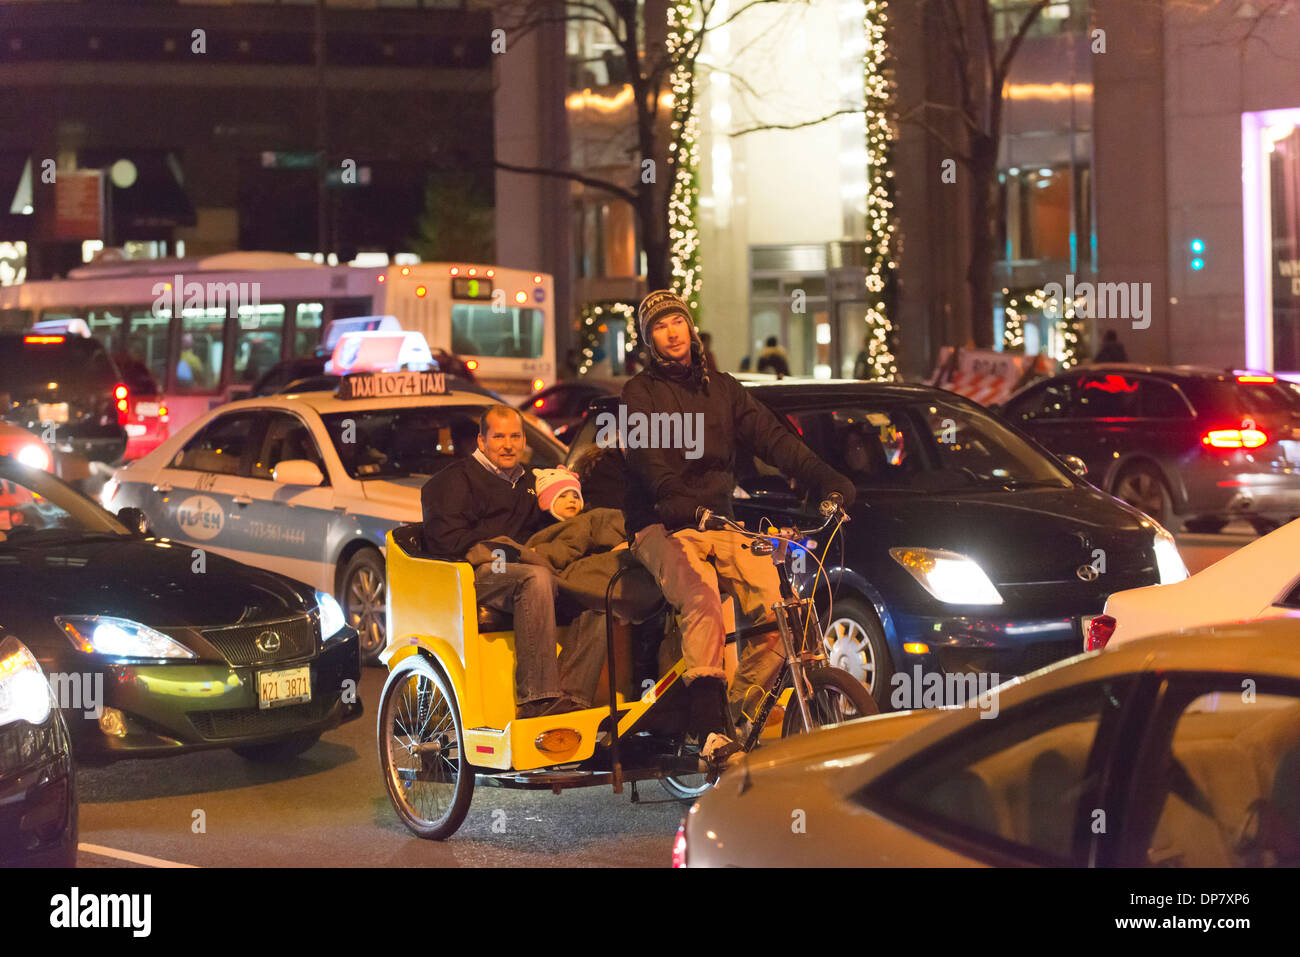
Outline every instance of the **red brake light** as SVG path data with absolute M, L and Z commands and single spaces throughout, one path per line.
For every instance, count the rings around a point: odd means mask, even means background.
M 116 400 L 117 418 L 119 425 L 127 425 L 129 416 L 128 390 L 124 383 L 119 383 L 115 386 L 114 395 Z
M 1089 626 L 1088 633 L 1085 638 L 1085 651 L 1103 650 L 1113 634 L 1117 624 L 1115 618 L 1105 615 L 1100 615 L 1093 618 Z
M 1275 376 L 1265 375 L 1239 375 L 1236 380 L 1241 383 L 1261 383 L 1272 384 L 1276 382 Z
M 1234 429 L 1210 430 L 1203 435 L 1202 442 L 1207 447 L 1223 449 L 1232 449 L 1241 448 L 1254 449 L 1264 445 L 1269 441 L 1266 433 L 1258 429 L 1249 428 L 1247 429 Z
M 119 400 L 126 399 L 128 395 L 127 387 L 123 384 L 118 384 L 115 389 L 115 398 Z
M 685 824 L 679 826 L 675 838 L 672 851 L 672 868 L 685 868 L 687 865 L 687 843 L 686 839 Z
M 28 335 L 24 337 L 24 343 L 31 344 L 56 344 L 65 342 L 65 336 L 61 335 Z

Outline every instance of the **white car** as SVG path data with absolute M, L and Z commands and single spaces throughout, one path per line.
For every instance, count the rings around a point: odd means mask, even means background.
M 843 867 L 1073 866 L 1078 867 L 1229 867 L 1300 866 L 1300 640 L 1300 619 L 1215 627 L 1133 643 L 1116 652 L 1082 655 L 996 687 L 977 706 L 876 716 L 761 746 L 693 805 L 676 837 L 674 866 Z
M 373 661 L 386 644 L 384 536 L 394 526 L 422 521 L 421 488 L 443 466 L 475 451 L 481 413 L 495 401 L 479 393 L 447 390 L 441 373 L 357 373 L 343 378 L 337 391 L 276 394 L 226 404 L 195 420 L 143 458 L 118 471 L 100 495 L 103 505 L 114 513 L 131 506 L 145 513 L 151 534 L 197 546 L 244 563 L 278 572 L 336 596 L 349 622 L 360 633 L 363 659 Z M 564 460 L 565 448 L 525 420 L 531 467 L 551 468 Z
M 1254 541 L 1193 576 L 1180 582 L 1115 592 L 1109 597 L 1102 616 L 1093 619 L 1085 635 L 1084 650 L 1109 648 L 1152 635 L 1211 624 L 1280 617 L 1300 617 L 1300 520 L 1296 520 Z

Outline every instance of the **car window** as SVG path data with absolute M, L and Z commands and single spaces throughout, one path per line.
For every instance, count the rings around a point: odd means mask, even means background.
M 352 478 L 361 479 L 432 475 L 456 459 L 471 456 L 477 447 L 478 425 L 485 406 L 439 406 L 340 412 L 321 416 L 343 467 Z M 524 431 L 527 444 L 522 463 L 529 468 L 553 468 L 563 456 L 562 449 L 524 420 Z
M 1138 392 L 1139 402 L 1139 415 L 1148 418 L 1171 419 L 1192 419 L 1192 411 L 1175 386 L 1170 383 L 1155 379 L 1139 378 L 1140 387 Z
M 830 465 L 860 486 L 894 486 L 904 484 L 909 476 L 929 468 L 925 458 L 925 445 L 916 422 L 902 406 L 863 406 L 789 413 L 788 419 L 806 443 Z M 759 475 L 772 475 L 775 470 L 757 463 L 756 468 Z
M 1117 418 L 1132 418 L 1141 415 L 1141 407 L 1139 395 L 1141 384 L 1137 378 L 1115 373 L 1081 375 L 1074 383 L 1077 399 L 1075 406 L 1077 417 L 1110 419 Z
M 251 451 L 251 443 L 256 436 L 259 412 L 237 412 L 220 416 L 203 428 L 179 451 L 170 464 L 171 468 L 208 472 L 227 475 L 239 475 L 245 454 Z
M 1072 384 L 1063 379 L 1046 383 L 1010 401 L 1003 411 L 1003 417 L 1017 424 L 1048 420 L 1058 420 L 1072 417 L 1074 413 L 1072 408 L 1073 394 Z
M 1035 862 L 1054 864 L 1083 864 L 1110 742 L 1127 696 L 1128 684 L 1110 679 L 1042 697 L 974 725 L 922 753 L 854 796 L 859 803 L 912 827 L 945 837 Z
M 320 469 L 323 475 L 327 475 L 326 467 L 312 433 L 302 420 L 288 413 L 273 413 L 270 417 L 258 454 L 254 456 L 249 473 L 251 477 L 272 480 L 274 468 L 281 462 L 292 459 L 304 459 L 310 461 Z
M 64 337 L 63 341 L 29 342 L 26 336 L 7 336 L 0 339 L 0 385 L 7 391 L 19 392 L 34 387 L 45 389 L 48 382 L 58 382 L 63 388 L 71 385 L 93 390 L 105 390 L 111 393 L 112 386 L 119 380 L 118 373 L 103 346 L 96 340 L 73 336 Z
M 1285 596 L 1276 603 L 1280 606 L 1283 607 L 1300 609 L 1300 580 L 1297 580 L 1295 584 Z
M 1156 765 L 1154 796 L 1155 824 L 1145 845 L 1145 865 L 1155 867 L 1247 867 L 1300 865 L 1300 693 L 1268 693 L 1254 682 L 1216 676 L 1217 690 L 1203 694 L 1204 682 L 1198 681 L 1189 693 L 1197 696 L 1178 712 L 1163 760 Z M 1174 701 L 1188 698 L 1171 692 Z

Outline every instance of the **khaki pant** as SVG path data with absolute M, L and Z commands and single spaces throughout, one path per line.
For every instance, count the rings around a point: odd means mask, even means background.
M 779 576 L 770 557 L 751 554 L 746 537 L 730 530 L 702 532 L 688 528 L 669 535 L 660 523 L 639 532 L 632 550 L 635 557 L 652 573 L 667 600 L 679 614 L 682 636 L 682 653 L 686 663 L 685 681 L 701 676 L 725 678 L 724 655 L 726 635 L 721 598 L 723 591 L 736 598 L 743 621 L 737 620 L 738 629 L 772 619 L 771 605 L 781 600 Z M 754 711 L 754 687 L 767 685 L 783 664 L 779 634 L 774 631 L 745 641 L 739 652 L 737 674 L 728 695 L 733 721 L 740 718 L 741 710 Z

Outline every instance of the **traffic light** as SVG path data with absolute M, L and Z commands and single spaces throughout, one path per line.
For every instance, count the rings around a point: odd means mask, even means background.
M 1189 265 L 1193 271 L 1200 271 L 1204 269 L 1206 265 L 1205 253 L 1206 245 L 1202 239 L 1195 238 L 1190 241 L 1189 246 L 1192 256 Z

